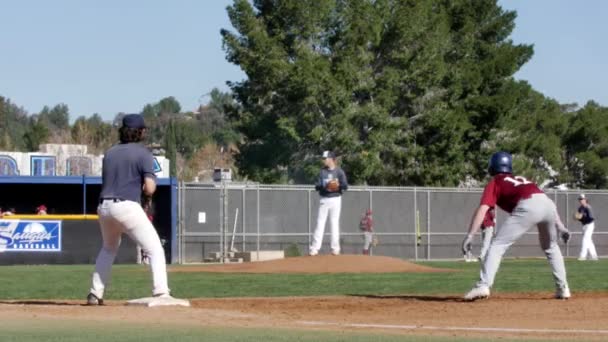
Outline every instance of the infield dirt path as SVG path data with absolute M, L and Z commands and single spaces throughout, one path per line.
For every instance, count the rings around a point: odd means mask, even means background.
M 456 296 L 338 297 L 237 298 L 223 299 L 194 299 L 191 308 L 145 308 L 123 306 L 124 302 L 111 302 L 102 307 L 82 307 L 82 302 L 68 301 L 47 302 L 39 301 L 0 303 L 0 321 L 7 323 L 12 320 L 47 321 L 71 321 L 118 322 L 138 324 L 150 324 L 177 327 L 183 326 L 246 327 L 371 331 L 395 334 L 429 335 L 495 338 L 504 337 L 528 339 L 591 340 L 603 341 L 608 340 L 608 294 L 579 293 L 567 301 L 551 300 L 551 293 L 540 294 L 499 295 L 487 300 L 470 303 L 463 302 Z
M 467 337 L 500 338 L 579 340 L 608 341 L 608 293 L 573 293 L 573 298 L 566 301 L 555 300 L 550 292 L 527 294 L 493 294 L 490 299 L 474 302 L 463 302 L 460 294 L 428 296 L 362 296 L 193 299 L 191 308 L 152 308 L 128 307 L 121 301 L 112 301 L 101 307 L 85 307 L 81 301 L 0 301 L 0 323 L 23 320 L 41 322 L 65 321 L 116 322 L 173 327 L 242 327 L 371 331 L 394 334 L 431 335 Z M 342 256 L 338 257 L 307 257 L 254 264 L 182 267 L 176 269 L 190 272 L 307 273 L 350 272 L 440 272 L 445 271 L 413 264 L 402 260 L 379 257 Z

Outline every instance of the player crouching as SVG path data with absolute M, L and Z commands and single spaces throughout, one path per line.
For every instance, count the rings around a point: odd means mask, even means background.
M 462 246 L 463 252 L 469 250 L 474 235 L 480 227 L 488 209 L 497 206 L 509 214 L 507 218 L 503 223 L 491 243 L 488 252 L 481 265 L 480 278 L 474 288 L 464 295 L 464 300 L 474 300 L 488 297 L 502 258 L 510 246 L 534 226 L 538 227 L 540 244 L 551 266 L 556 287 L 555 298 L 560 299 L 567 299 L 571 296 L 566 277 L 566 271 L 562 254 L 557 242 L 557 235 L 556 226 L 563 227 L 554 202 L 535 184 L 522 177 L 512 175 L 512 160 L 511 155 L 505 152 L 497 152 L 491 156 L 488 170 L 492 178 L 484 189 L 480 205 L 473 215 L 467 235 L 464 240 Z

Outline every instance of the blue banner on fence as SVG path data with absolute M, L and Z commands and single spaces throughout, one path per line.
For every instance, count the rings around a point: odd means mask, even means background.
M 0 252 L 61 252 L 61 233 L 62 221 L 38 220 L 0 220 Z

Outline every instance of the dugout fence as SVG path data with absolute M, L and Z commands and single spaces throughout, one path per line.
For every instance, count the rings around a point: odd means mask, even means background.
M 301 254 L 306 254 L 316 224 L 319 196 L 312 186 L 265 185 L 254 183 L 221 182 L 212 184 L 182 183 L 178 184 L 178 223 L 176 241 L 177 251 L 174 255 L 179 263 L 200 263 L 210 253 L 234 250 L 243 251 L 280 250 L 297 247 Z M 359 230 L 359 221 L 367 208 L 373 209 L 374 229 L 380 243 L 373 249 L 373 254 L 416 260 L 461 259 L 460 245 L 474 209 L 479 203 L 482 189 L 395 187 L 352 187 L 343 195 L 340 219 L 342 253 L 355 254 L 361 253 L 364 238 Z M 578 256 L 581 240 L 581 225 L 571 217 L 578 206 L 578 191 L 546 190 L 547 194 L 553 199 L 564 222 L 573 233 L 573 238 L 567 246 L 559 243 L 565 256 Z M 602 217 L 608 206 L 608 191 L 604 190 L 585 191 L 596 215 L 594 241 L 600 255 L 608 255 L 608 225 Z M 531 230 L 509 250 L 506 257 L 544 257 L 538 242 L 538 232 Z M 329 253 L 329 227 L 327 227 L 323 245 L 322 253 Z M 506 214 L 497 209 L 498 228 Z M 479 253 L 480 237 L 475 240 L 474 253 Z

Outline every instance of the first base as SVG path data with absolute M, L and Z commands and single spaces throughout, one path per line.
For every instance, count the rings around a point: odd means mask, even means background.
M 179 306 L 190 307 L 190 303 L 188 300 L 180 299 L 169 297 L 170 298 L 156 297 L 146 297 L 144 298 L 136 299 L 128 301 L 125 305 L 132 306 L 159 307 L 160 306 Z

